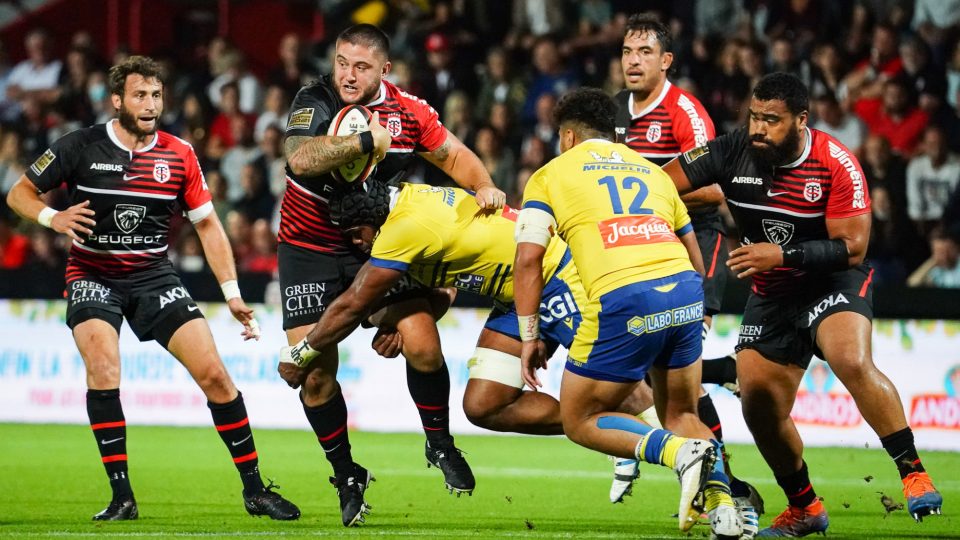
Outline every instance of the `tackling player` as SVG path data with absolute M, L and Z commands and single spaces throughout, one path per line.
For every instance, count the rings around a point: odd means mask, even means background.
M 553 113 L 559 129 L 561 154 L 532 175 L 524 191 L 524 203 L 516 230 L 515 295 L 522 345 L 523 380 L 534 390 L 541 385 L 535 371 L 546 364 L 544 345 L 540 338 L 538 309 L 544 285 L 542 274 L 548 244 L 556 233 L 569 244 L 589 301 L 581 307 L 581 320 L 567 358 L 560 394 L 561 419 L 566 436 L 582 446 L 623 458 L 633 458 L 674 468 L 681 478 L 680 529 L 686 531 L 696 521 L 690 518 L 692 500 L 703 489 L 713 533 L 722 538 L 739 538 L 743 527 L 732 500 L 721 460 L 715 460 L 710 430 L 697 418 L 696 405 L 699 394 L 703 295 L 701 282 L 702 262 L 686 208 L 668 177 L 657 167 L 624 145 L 613 143 L 616 104 L 599 89 L 581 89 L 564 96 Z M 667 430 L 653 428 L 614 410 L 648 372 L 652 376 L 655 404 Z
M 808 91 L 794 74 L 776 73 L 765 76 L 755 87 L 750 104 L 748 126 L 715 139 L 672 160 L 664 168 L 681 192 L 719 182 L 739 229 L 741 247 L 731 252 L 727 265 L 741 278 L 752 277 L 753 284 L 740 329 L 737 364 L 744 416 L 758 446 L 790 504 L 760 536 L 802 536 L 828 529 L 828 516 L 811 483 L 802 455 L 803 442 L 790 415 L 801 379 L 814 353 L 825 359 L 852 396 L 864 418 L 875 431 L 900 472 L 909 513 L 917 519 L 940 511 L 942 500 L 920 461 L 898 394 L 892 382 L 874 365 L 870 354 L 872 307 L 872 270 L 864 261 L 871 220 L 867 183 L 856 157 L 832 136 L 808 127 Z
M 241 299 L 231 247 L 213 207 L 194 149 L 184 141 L 157 129 L 163 106 L 163 84 L 159 65 L 147 57 L 133 56 L 111 68 L 108 76 L 113 106 L 119 111 L 117 119 L 73 132 L 57 140 L 24 174 L 7 195 L 8 204 L 22 216 L 73 238 L 66 271 L 67 321 L 87 370 L 87 413 L 113 492 L 111 503 L 93 520 L 127 520 L 139 517 L 128 474 L 126 444 L 128 436 L 120 399 L 120 374 L 119 329 L 124 318 L 141 341 L 155 340 L 181 362 L 204 392 L 217 430 L 240 473 L 246 510 L 253 515 L 268 515 L 274 519 L 298 519 L 300 509 L 263 484 L 258 467 L 258 457 L 243 400 L 222 363 L 205 319 L 174 271 L 166 254 L 171 216 L 182 208 L 195 226 L 208 261 L 223 290 L 231 314 L 244 325 L 244 339 L 260 338 L 253 311 Z M 66 184 L 73 206 L 59 212 L 45 206 L 39 195 Z

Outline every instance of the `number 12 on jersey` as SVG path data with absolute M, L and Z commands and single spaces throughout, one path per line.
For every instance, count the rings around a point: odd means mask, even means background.
M 648 196 L 649 190 L 645 183 L 638 177 L 628 176 L 623 178 L 619 185 L 626 191 L 632 191 L 636 188 L 636 193 L 628 209 L 628 213 L 634 215 L 654 213 L 652 209 L 643 208 L 643 203 Z M 598 180 L 598 185 L 605 185 L 609 193 L 614 214 L 624 214 L 620 191 L 617 180 L 614 176 L 606 176 Z

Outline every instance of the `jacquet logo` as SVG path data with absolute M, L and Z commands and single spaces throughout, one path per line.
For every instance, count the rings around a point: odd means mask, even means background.
M 653 215 L 621 217 L 605 220 L 598 223 L 599 231 L 603 240 L 605 248 L 668 242 L 680 242 L 669 223 L 661 218 Z

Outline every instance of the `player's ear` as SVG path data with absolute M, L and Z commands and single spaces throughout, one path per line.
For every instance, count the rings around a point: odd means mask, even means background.
M 798 128 L 802 129 L 806 127 L 809 117 L 808 111 L 804 110 L 797 116 Z
M 385 77 L 390 71 L 392 67 L 392 63 L 388 60 L 384 63 L 382 70 L 381 77 Z
M 112 94 L 111 97 L 111 102 L 115 110 L 120 110 L 122 103 L 122 96 L 117 94 Z
M 661 71 L 668 71 L 672 65 L 673 60 L 674 56 L 672 52 L 666 52 L 661 55 Z

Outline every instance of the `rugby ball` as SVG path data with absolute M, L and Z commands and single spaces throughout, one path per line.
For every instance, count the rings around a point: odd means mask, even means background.
M 330 124 L 327 135 L 332 136 L 346 136 L 353 135 L 371 130 L 369 124 L 372 120 L 372 115 L 367 108 L 361 105 L 348 105 L 339 111 Z M 349 183 L 363 181 L 373 173 L 376 163 L 373 151 L 360 157 L 330 172 L 337 180 Z

